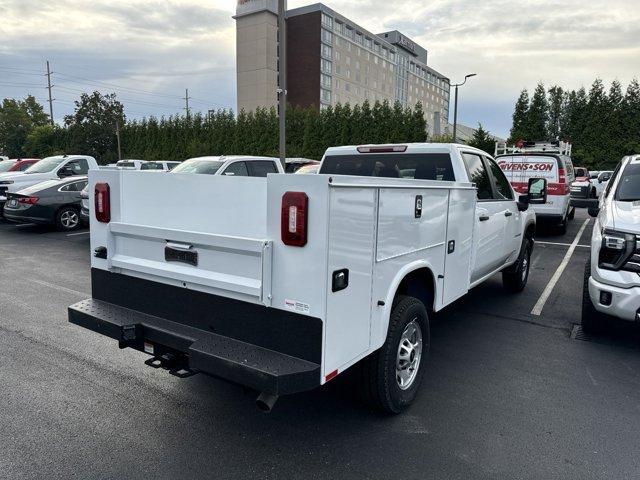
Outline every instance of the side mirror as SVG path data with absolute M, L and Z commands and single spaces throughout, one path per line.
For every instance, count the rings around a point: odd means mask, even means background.
M 597 199 L 591 199 L 587 201 L 587 205 L 588 214 L 592 217 L 597 217 L 600 211 L 599 200 Z
M 520 212 L 524 212 L 528 210 L 529 206 L 529 196 L 527 195 L 520 195 L 518 198 L 517 203 L 517 207 Z
M 60 178 L 64 178 L 69 177 L 74 175 L 74 171 L 67 167 L 62 167 L 58 172 L 58 177 Z
M 547 201 L 547 180 L 543 178 L 530 178 L 528 184 L 528 203 L 532 205 L 539 204 L 545 204 Z

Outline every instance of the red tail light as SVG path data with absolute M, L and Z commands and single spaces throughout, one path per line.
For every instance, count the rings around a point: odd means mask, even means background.
M 570 186 L 567 184 L 566 179 L 566 172 L 564 168 L 559 168 L 558 172 L 559 176 L 560 192 L 558 192 L 562 195 L 567 195 L 570 191 Z
M 94 202 L 96 219 L 102 223 L 110 223 L 110 189 L 108 183 L 98 183 L 95 185 L 94 196 Z
M 301 247 L 305 246 L 307 242 L 308 208 L 308 196 L 303 192 L 286 192 L 283 196 L 281 210 L 281 236 L 282 240 L 285 245 Z
M 38 197 L 22 197 L 17 199 L 19 204 L 32 205 L 38 204 L 37 203 L 39 199 Z

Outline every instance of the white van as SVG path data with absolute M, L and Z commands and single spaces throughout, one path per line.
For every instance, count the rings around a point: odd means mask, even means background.
M 540 177 L 547 179 L 547 200 L 545 204 L 532 206 L 540 223 L 547 222 L 558 226 L 561 234 L 565 234 L 568 221 L 573 219 L 576 209 L 570 205 L 570 187 L 575 178 L 573 165 L 569 156 L 556 153 L 536 152 L 521 152 L 500 155 L 495 158 L 497 162 L 516 192 L 523 194 L 527 193 L 529 178 Z

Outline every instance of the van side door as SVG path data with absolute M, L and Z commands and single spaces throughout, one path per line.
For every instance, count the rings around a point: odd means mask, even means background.
M 505 254 L 505 244 L 504 240 L 507 220 L 503 203 L 495 200 L 493 190 L 492 181 L 483 157 L 476 152 L 463 152 L 461 154 L 469 177 L 469 181 L 475 184 L 477 189 L 477 197 L 474 240 L 475 249 L 471 277 L 472 283 L 493 272 L 505 262 L 508 255 Z

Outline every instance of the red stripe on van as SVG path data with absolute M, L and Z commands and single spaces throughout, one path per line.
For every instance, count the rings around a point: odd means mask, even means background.
M 570 191 L 569 185 L 560 183 L 548 183 L 547 188 L 547 193 L 550 195 L 569 195 Z M 524 194 L 528 193 L 528 182 L 510 182 L 516 192 L 520 194 Z

